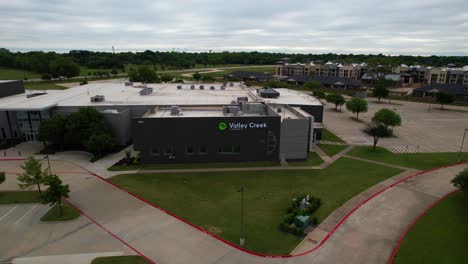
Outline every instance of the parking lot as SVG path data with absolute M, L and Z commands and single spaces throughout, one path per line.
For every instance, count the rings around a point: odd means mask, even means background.
M 368 105 L 369 111 L 366 113 L 361 113 L 358 118 L 365 122 L 360 122 L 350 118 L 355 115 L 347 111 L 343 105 L 342 112 L 335 112 L 332 108 L 332 104 L 325 105 L 324 118 L 324 123 L 326 127 L 349 143 L 359 145 L 372 145 L 372 138 L 363 132 L 367 122 L 369 124 L 374 113 L 380 109 L 385 108 L 391 109 L 399 113 L 402 118 L 402 126 L 395 128 L 395 137 L 382 139 L 378 144 L 396 153 L 403 152 L 454 152 L 459 151 L 464 131 L 468 126 L 468 108 L 450 106 L 446 106 L 447 110 L 441 111 L 439 105 L 434 104 L 430 105 L 421 103 L 398 101 L 394 100 L 390 102 L 387 100 L 383 100 L 384 103 L 376 103 L 377 99 L 371 98 Z M 463 150 L 468 152 L 468 142 L 465 143 Z

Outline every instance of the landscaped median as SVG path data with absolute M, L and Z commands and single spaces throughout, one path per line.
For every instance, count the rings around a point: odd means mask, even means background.
M 332 157 L 334 156 L 348 147 L 348 145 L 343 145 L 325 144 L 319 144 L 318 147 L 325 152 L 328 156 Z
M 357 157 L 401 166 L 423 170 L 454 164 L 458 162 L 468 161 L 468 153 L 464 152 L 460 156 L 458 152 L 436 153 L 400 153 L 396 154 L 378 146 L 374 151 L 372 147 L 356 147 L 347 154 L 348 155 Z
M 166 164 L 150 164 L 114 165 L 107 170 L 111 171 L 141 170 L 149 170 L 184 169 L 199 169 L 222 168 L 236 168 L 269 167 L 279 167 L 282 165 L 278 162 L 266 161 L 264 162 L 241 162 L 231 163 L 227 162 L 209 163 L 188 163 Z M 315 152 L 310 152 L 306 160 L 299 161 L 288 161 L 288 166 L 317 166 L 324 162 Z
M 283 220 L 284 215 L 293 198 L 306 194 L 322 199 L 321 206 L 314 214 L 320 222 L 351 198 L 378 183 L 401 172 L 401 170 L 346 158 L 342 158 L 323 170 L 260 171 L 250 172 L 173 173 L 169 175 L 161 174 L 125 174 L 112 177 L 111 181 L 129 191 L 150 201 L 215 234 L 236 244 L 239 243 L 241 216 L 241 197 L 240 188 L 244 186 L 245 226 L 245 245 L 247 249 L 262 253 L 275 254 L 289 254 L 301 240 L 295 236 L 280 230 L 279 225 Z
M 110 257 L 100 257 L 95 259 L 90 263 L 93 264 L 147 264 L 151 263 L 144 258 L 140 256 L 112 256 Z
M 463 192 L 458 192 L 449 196 L 427 212 L 411 229 L 403 241 L 394 261 L 397 264 L 420 264 L 459 263 L 466 263 L 468 258 L 468 224 L 468 202 L 463 196 Z
M 54 204 L 50 210 L 41 218 L 41 221 L 47 222 L 62 221 L 68 221 L 73 220 L 77 218 L 82 214 L 73 207 L 66 203 L 63 203 L 63 206 L 62 213 L 60 213 L 60 209 L 58 205 L 59 204 Z

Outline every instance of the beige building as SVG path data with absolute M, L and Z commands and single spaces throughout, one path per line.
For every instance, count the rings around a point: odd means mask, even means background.
M 445 83 L 452 84 L 457 84 L 468 85 L 468 66 L 461 68 L 450 68 L 446 67 L 442 68 L 438 67 L 428 67 L 426 71 L 425 78 L 427 84 L 432 84 L 437 83 L 441 84 Z
M 355 80 L 359 80 L 367 68 L 367 64 L 364 63 L 360 64 L 352 63 L 354 64 L 341 64 L 329 62 L 326 63 L 312 62 L 310 63 L 286 63 L 277 65 L 276 74 L 278 76 L 284 76 L 303 75 L 325 77 L 341 77 L 350 78 Z

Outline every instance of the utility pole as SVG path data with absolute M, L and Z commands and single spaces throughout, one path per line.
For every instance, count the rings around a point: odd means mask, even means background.
M 240 239 L 240 246 L 243 247 L 244 247 L 245 242 L 244 233 L 244 189 L 245 191 L 244 187 L 241 187 L 239 191 L 240 193 L 241 191 L 241 222 Z
M 51 171 L 50 160 L 48 154 L 45 158 L 47 159 L 48 163 L 49 176 L 50 175 L 52 175 Z

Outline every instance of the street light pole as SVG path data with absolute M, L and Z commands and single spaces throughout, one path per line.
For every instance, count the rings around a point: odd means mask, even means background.
M 461 156 L 463 148 L 466 135 L 466 133 L 468 130 L 468 128 L 465 128 L 464 133 L 461 144 L 458 157 L 458 162 L 462 161 L 461 160 Z
M 48 162 L 48 165 L 49 175 L 53 174 L 51 172 L 50 160 L 48 155 L 44 158 L 46 158 Z
M 244 233 L 244 187 L 240 187 L 242 188 L 239 190 L 241 193 L 241 223 L 240 240 L 240 246 L 243 247 L 244 247 L 245 242 Z

